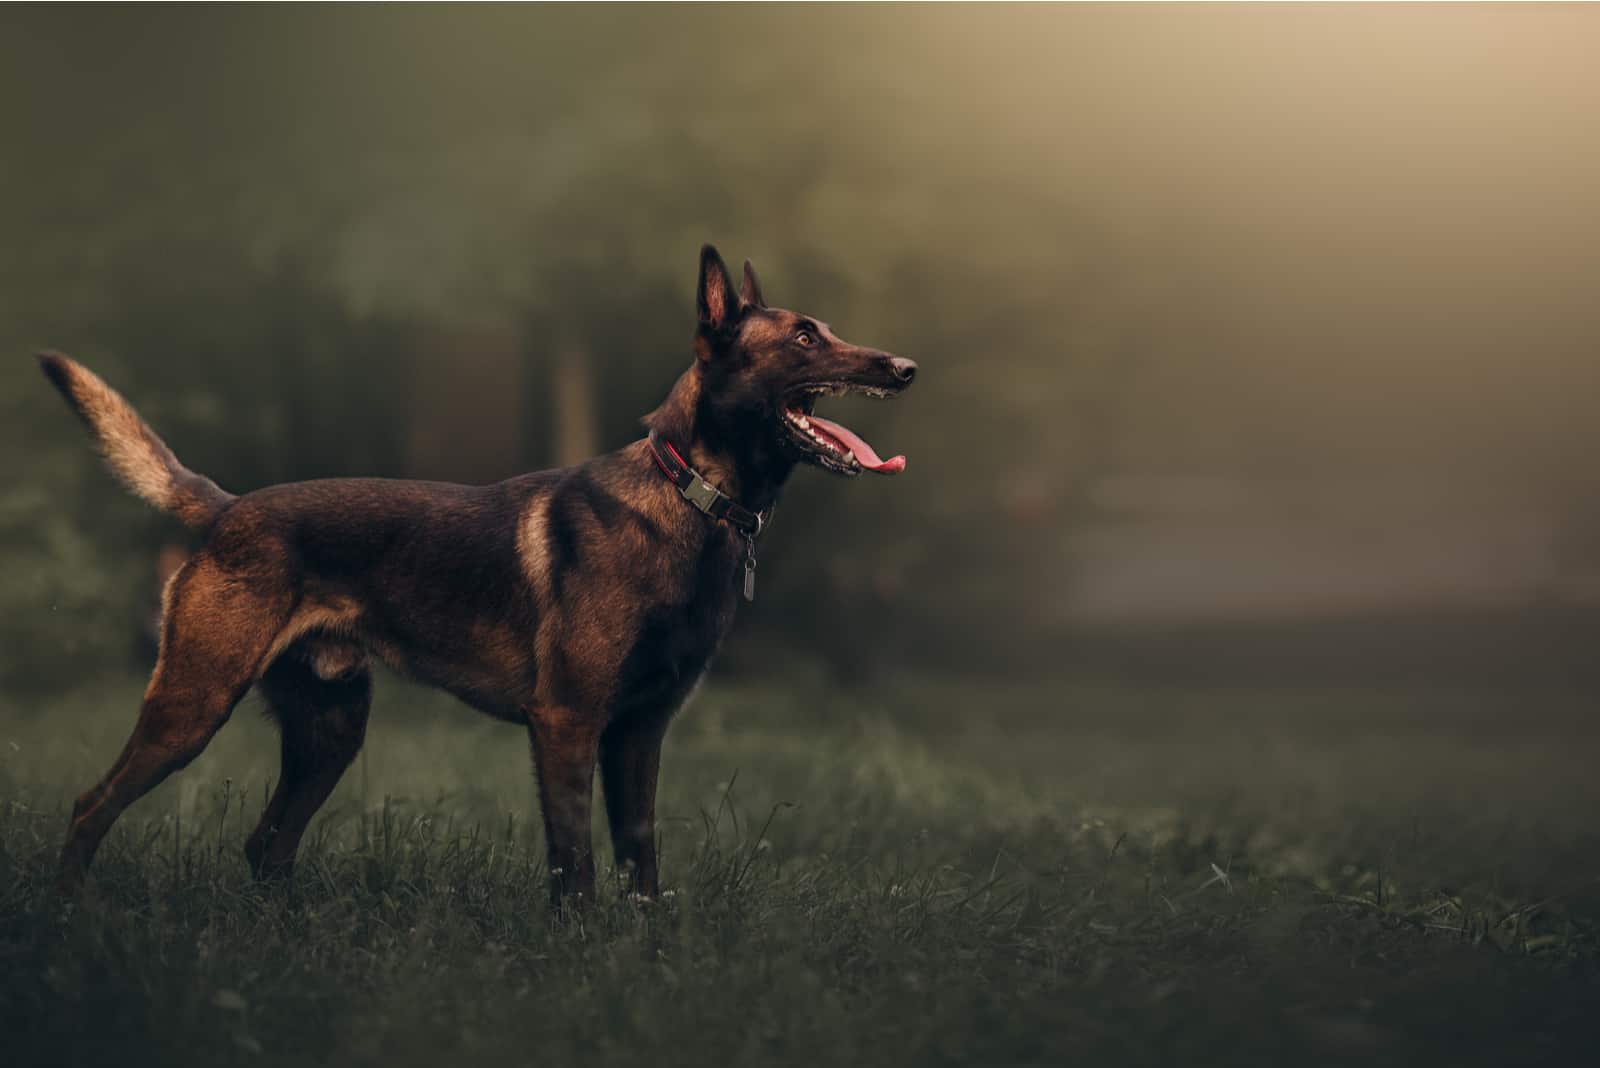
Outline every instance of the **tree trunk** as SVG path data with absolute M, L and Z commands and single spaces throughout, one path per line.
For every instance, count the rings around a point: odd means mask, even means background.
M 552 406 L 554 418 L 554 456 L 557 466 L 570 466 L 592 457 L 599 451 L 593 362 L 582 345 L 570 342 L 563 347 L 552 372 Z

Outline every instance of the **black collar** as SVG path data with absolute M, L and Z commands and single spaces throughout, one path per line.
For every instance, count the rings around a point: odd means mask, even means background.
M 651 430 L 647 442 L 652 457 L 663 474 L 676 486 L 683 497 L 708 516 L 728 522 L 751 541 L 763 531 L 772 514 L 771 507 L 762 512 L 754 512 L 740 505 L 693 469 L 671 443 L 661 438 L 655 430 Z

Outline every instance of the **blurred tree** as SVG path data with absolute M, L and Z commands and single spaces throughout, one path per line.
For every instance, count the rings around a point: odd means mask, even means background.
M 1071 527 L 1085 515 L 1088 485 L 1114 451 L 1122 395 L 1139 351 L 1106 242 L 1060 190 L 962 146 L 988 143 L 983 118 L 925 90 L 926 74 L 880 61 L 873 12 L 842 14 L 824 78 L 791 13 L 629 13 L 595 43 L 595 17 L 543 12 L 257 15 L 118 11 L 96 27 L 37 11 L 15 19 L 0 54 L 18 85 L 51 84 L 53 96 L 5 94 L 0 113 L 25 155 L 50 166 L 0 169 L 0 281 L 14 299 L 0 310 L 0 340 L 13 353 L 49 343 L 85 356 L 134 399 L 182 454 L 232 489 L 337 473 L 418 473 L 481 478 L 625 443 L 689 359 L 695 250 L 706 239 L 756 261 L 774 301 L 821 315 L 847 337 L 915 355 L 925 368 L 916 392 L 893 406 L 836 402 L 863 433 L 911 456 L 908 476 L 844 488 L 810 472 L 796 478 L 765 552 L 774 594 L 756 605 L 757 635 L 799 628 L 850 678 L 891 657 L 998 648 L 973 636 L 1040 621 L 1063 592 Z M 94 471 L 82 438 L 23 360 L 0 368 L 8 429 L 39 458 L 0 502 L 0 546 L 43 576 L 73 575 L 74 591 L 22 583 L 0 589 L 9 619 L 7 678 L 36 677 L 46 651 L 113 625 L 119 613 L 85 611 L 97 597 L 134 618 L 161 528 Z M 452 458 L 441 387 L 453 375 L 477 376 L 462 396 L 521 396 L 493 406 L 478 459 Z M 686 69 L 689 54 L 718 55 L 719 64 Z M 69 53 L 81 78 L 53 78 Z M 138 580 L 118 577 L 136 551 Z

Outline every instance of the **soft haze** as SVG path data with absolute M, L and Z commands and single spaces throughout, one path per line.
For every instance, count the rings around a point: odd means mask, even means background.
M 1051 662 L 1054 628 L 1582 608 L 1600 587 L 1600 506 L 1595 506 L 1600 258 L 1598 11 L 1583 7 L 606 8 L 591 9 L 106 11 L 33 10 L 5 16 L 0 185 L 0 341 L 12 355 L 0 373 L 11 449 L 32 458 L 0 506 L 0 535 L 20 566 L 8 599 L 21 642 L 85 641 L 69 621 L 114 601 L 137 607 L 164 528 L 119 498 L 24 356 L 45 344 L 81 355 L 141 405 L 189 463 L 238 491 L 277 479 L 369 472 L 483 480 L 625 441 L 688 357 L 694 253 L 704 239 L 756 263 L 772 300 L 822 315 L 846 336 L 914 355 L 925 369 L 915 393 L 891 407 L 839 406 L 870 437 L 911 458 L 903 479 L 842 486 L 802 474 L 772 535 L 773 600 L 751 614 L 757 638 L 797 624 L 809 645 L 860 646 L 849 625 L 893 628 L 902 649 Z M 990 642 L 1001 620 L 1025 633 Z

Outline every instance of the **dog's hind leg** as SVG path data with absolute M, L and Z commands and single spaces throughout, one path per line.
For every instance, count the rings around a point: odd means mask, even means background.
M 118 759 L 100 782 L 77 799 L 61 859 L 61 887 L 69 892 L 79 886 L 103 837 L 126 808 L 200 754 L 250 686 L 277 633 L 288 619 L 292 599 L 282 584 L 260 583 L 226 572 L 212 560 L 197 556 L 178 573 L 169 589 L 161 652 L 136 724 Z
M 307 657 L 294 650 L 272 662 L 258 684 L 281 731 L 281 773 L 274 794 L 246 846 L 246 856 L 257 879 L 290 875 L 299 843 L 314 814 L 328 798 L 362 746 L 371 700 L 371 675 L 362 656 L 353 657 L 334 678 L 314 653 Z

